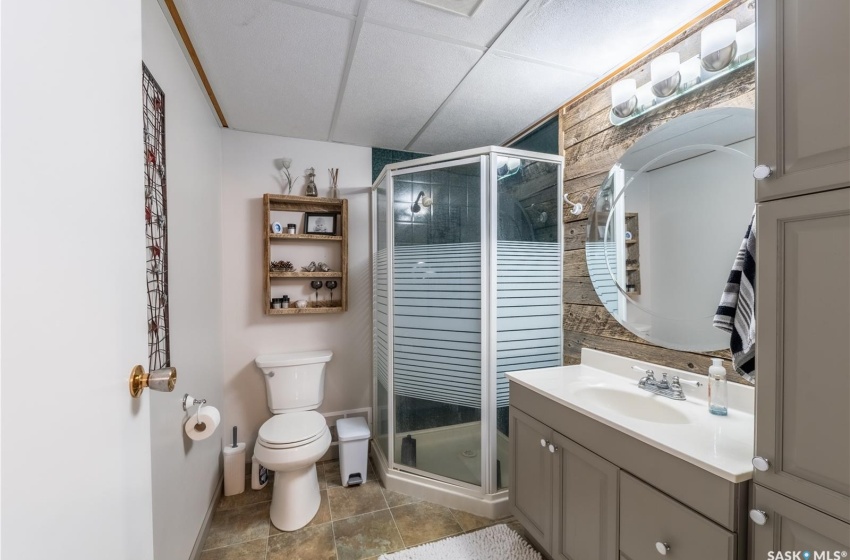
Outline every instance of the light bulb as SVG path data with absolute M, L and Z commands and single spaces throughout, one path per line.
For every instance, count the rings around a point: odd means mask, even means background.
M 700 60 L 704 70 L 714 72 L 724 69 L 734 58 L 737 50 L 736 39 L 737 22 L 733 19 L 723 19 L 706 26 L 701 33 Z
M 651 88 L 654 94 L 659 97 L 666 97 L 675 92 L 679 85 L 681 78 L 679 71 L 680 63 L 680 57 L 678 52 L 668 52 L 652 60 L 650 67 L 651 81 Z
M 611 88 L 612 106 L 612 111 L 617 117 L 624 118 L 632 114 L 636 107 L 637 101 L 636 94 L 637 88 L 635 79 L 623 79 L 614 83 Z

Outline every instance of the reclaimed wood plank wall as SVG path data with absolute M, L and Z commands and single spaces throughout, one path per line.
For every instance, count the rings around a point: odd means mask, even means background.
M 711 356 L 729 358 L 729 350 L 707 353 L 697 353 L 672 350 L 651 344 L 628 331 L 603 307 L 591 284 L 585 260 L 585 243 L 589 209 L 593 206 L 598 189 L 615 163 L 641 137 L 672 119 L 695 110 L 711 107 L 755 107 L 755 72 L 753 64 L 670 104 L 664 108 L 619 127 L 612 126 L 609 119 L 611 83 L 626 77 L 637 78 L 638 86 L 649 81 L 649 63 L 653 58 L 670 50 L 680 52 L 682 62 L 699 53 L 699 32 L 708 24 L 718 19 L 730 17 L 737 20 L 739 29 L 754 22 L 755 15 L 747 0 L 730 3 L 672 39 L 654 52 L 625 69 L 584 96 L 563 106 L 559 112 L 560 149 L 565 158 L 564 177 L 564 190 L 573 202 L 580 201 L 586 207 L 580 215 L 574 216 L 564 206 L 564 361 L 566 365 L 580 363 L 581 348 L 587 347 L 703 374 L 707 373 Z M 743 382 L 727 363 L 730 381 Z

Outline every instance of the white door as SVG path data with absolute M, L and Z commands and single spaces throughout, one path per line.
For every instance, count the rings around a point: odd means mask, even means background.
M 97 0 L 86 2 L 4 0 L 2 7 L 2 91 L 0 99 L 0 142 L 2 193 L 2 283 L 0 289 L 2 316 L 2 530 L 0 557 L 15 560 L 55 558 L 97 560 L 150 560 L 153 556 L 151 503 L 149 391 L 139 399 L 130 398 L 127 383 L 131 366 L 146 363 L 145 259 L 141 101 L 141 14 L 138 0 Z

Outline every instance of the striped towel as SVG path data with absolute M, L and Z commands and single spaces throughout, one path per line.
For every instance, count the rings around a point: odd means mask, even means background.
M 756 236 L 755 211 L 735 260 L 713 322 L 714 326 L 731 334 L 730 345 L 733 366 L 737 372 L 750 382 L 755 382 L 755 337 L 756 321 L 755 314 Z

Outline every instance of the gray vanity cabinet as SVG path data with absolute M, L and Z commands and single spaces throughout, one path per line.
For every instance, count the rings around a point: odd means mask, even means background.
M 511 489 L 509 496 L 512 513 L 517 517 L 533 539 L 547 550 L 551 550 L 554 493 L 553 488 L 553 460 L 546 443 L 551 440 L 552 430 L 548 427 L 527 415 L 511 407 L 509 428 L 510 438 L 511 476 Z
M 846 0 L 759 0 L 756 4 L 758 29 L 757 36 L 757 164 L 771 168 L 771 176 L 757 183 L 757 201 L 763 201 L 842 187 L 850 185 L 850 3 Z
M 625 559 L 632 560 L 656 560 L 662 557 L 661 551 L 666 547 L 666 556 L 687 560 L 715 560 L 735 558 L 737 541 L 735 534 L 707 520 L 702 516 L 627 473 L 623 472 L 621 476 L 620 497 L 620 549 Z
M 767 518 L 763 525 L 754 525 L 750 535 L 753 545 L 753 559 L 762 560 L 767 558 L 770 551 L 811 552 L 810 559 L 839 560 L 847 557 L 840 553 L 850 551 L 850 528 L 844 523 L 832 517 L 773 491 L 756 485 L 754 492 L 754 500 L 766 514 Z M 825 552 L 829 555 L 815 555 Z
M 757 183 L 757 340 L 756 437 L 754 491 L 751 504 L 753 560 L 763 560 L 770 551 L 844 551 L 844 556 L 814 556 L 824 558 L 844 558 L 850 550 L 850 312 L 850 66 L 850 3 L 845 0 L 760 0 L 756 3 L 758 27 L 757 90 L 757 164 L 769 166 L 773 174 Z
M 554 431 L 552 439 L 554 460 L 553 473 L 555 478 L 553 527 L 551 555 L 557 560 L 616 560 L 618 556 L 618 468 L 612 464 L 558 433 Z
M 655 544 L 666 542 L 671 545 L 669 557 L 687 560 L 744 560 L 746 553 L 746 510 L 750 482 L 733 483 L 602 423 L 512 380 L 510 388 L 511 511 L 550 558 L 561 560 L 639 560 L 661 558 Z
M 510 495 L 512 511 L 533 538 L 555 560 L 618 560 L 618 468 L 579 445 L 515 408 L 511 406 L 510 413 L 512 484 Z
M 757 340 L 756 455 L 765 461 L 757 460 L 754 483 L 773 490 L 849 524 L 850 521 L 850 352 L 850 188 L 836 190 L 760 204 L 758 208 Z M 752 507 L 763 510 L 765 506 L 756 498 Z

